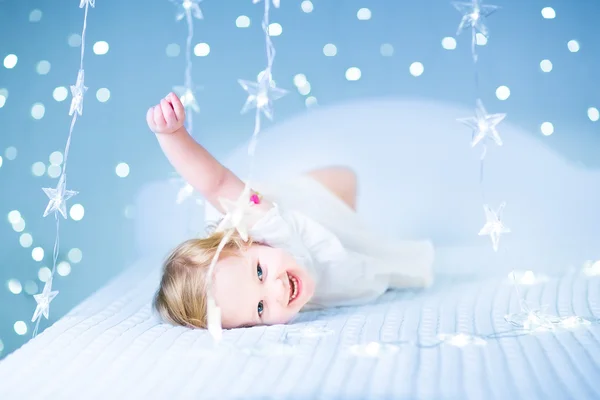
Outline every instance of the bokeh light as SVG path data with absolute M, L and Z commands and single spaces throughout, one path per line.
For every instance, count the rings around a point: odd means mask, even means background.
M 210 53 L 210 46 L 206 43 L 198 43 L 194 48 L 194 55 L 201 57 L 206 56 Z
M 18 321 L 16 322 L 15 322 L 13 327 L 16 334 L 21 336 L 26 334 L 28 329 L 26 323 L 23 321 Z
M 269 31 L 269 35 L 274 37 L 279 36 L 282 34 L 282 26 L 278 23 L 271 23 L 269 26 L 268 33 Z
M 3 64 L 5 68 L 10 69 L 14 68 L 17 64 L 18 60 L 18 57 L 14 54 L 8 54 L 4 59 L 4 60 Z
M 308 0 L 304 0 L 303 2 L 302 0 L 301 7 L 302 11 L 306 13 L 310 13 L 314 10 L 314 6 L 312 2 Z
M 44 256 L 44 252 L 43 248 L 39 247 L 35 247 L 32 251 L 32 257 L 34 261 L 40 262 L 43 260 Z
M 424 67 L 422 63 L 418 62 L 415 62 L 410 65 L 409 70 L 410 74 L 416 77 L 420 76 L 422 75 L 424 71 Z
M 554 9 L 551 7 L 544 7 L 541 11 L 541 13 L 544 19 L 553 19 L 556 17 L 556 13 Z
M 93 48 L 93 52 L 97 55 L 104 55 L 108 53 L 109 49 L 109 44 L 105 41 L 99 41 L 94 43 Z
M 179 45 L 175 43 L 170 43 L 172 44 L 167 45 L 166 50 L 166 55 L 169 57 L 175 57 L 179 56 L 181 50 Z
M 248 28 L 250 25 L 250 21 L 249 17 L 244 15 L 241 15 L 236 18 L 236 27 L 241 28 Z
M 81 250 L 77 248 L 72 248 L 68 253 L 68 258 L 70 261 L 70 262 L 75 264 L 81 262 L 83 255 Z
M 45 114 L 45 106 L 41 103 L 37 103 L 32 106 L 31 113 L 31 115 L 34 119 L 39 120 L 43 118 Z
M 98 101 L 103 103 L 108 101 L 110 98 L 111 94 L 109 89 L 105 88 L 101 88 L 97 90 L 96 97 Z
M 38 62 L 36 66 L 36 72 L 41 75 L 45 75 L 49 73 L 51 68 L 51 65 L 49 61 L 43 60 L 39 62 Z
M 540 129 L 543 135 L 545 136 L 549 136 L 553 134 L 554 132 L 554 127 L 552 123 L 548 122 L 545 122 L 541 124 Z
M 361 77 L 362 74 L 360 69 L 356 67 L 351 67 L 346 70 L 345 76 L 348 81 L 358 81 Z
M 123 178 L 127 177 L 128 176 L 130 172 L 130 168 L 128 164 L 123 162 L 121 163 L 120 163 L 116 166 L 115 171 L 118 177 Z
M 31 11 L 29 15 L 29 22 L 39 22 L 42 18 L 42 11 L 38 9 L 35 9 Z
M 370 9 L 366 8 L 362 8 L 358 10 L 357 14 L 357 18 L 360 20 L 370 20 L 372 15 Z
M 393 56 L 394 52 L 394 48 L 393 47 L 391 44 L 385 43 L 380 46 L 380 54 L 385 57 L 389 57 Z
M 452 50 L 456 49 L 457 45 L 456 39 L 452 37 L 444 37 L 442 40 L 442 47 L 447 50 Z
M 16 279 L 10 279 L 7 283 L 8 290 L 13 294 L 17 295 L 21 293 L 22 291 L 22 286 L 20 281 Z
M 591 107 L 589 109 L 588 107 L 587 114 L 589 119 L 594 122 L 598 121 L 600 118 L 600 111 L 597 109 L 599 108 Z
M 510 94 L 510 89 L 506 86 L 499 86 L 496 90 L 496 95 L 499 100 L 505 100 L 509 98 Z
M 85 211 L 84 207 L 80 204 L 74 204 L 70 209 L 69 214 L 71 218 L 75 221 L 81 221 L 85 215 Z
M 330 44 L 326 44 L 323 48 L 323 52 L 325 56 L 332 57 L 336 55 L 337 53 L 337 48 L 334 44 L 328 43 Z
M 68 91 L 66 87 L 58 87 L 54 89 L 53 93 L 53 97 L 56 101 L 61 102 L 65 100 L 68 96 Z

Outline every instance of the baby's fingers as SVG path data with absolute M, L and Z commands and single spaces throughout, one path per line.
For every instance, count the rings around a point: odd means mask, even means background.
M 183 105 L 179 98 L 176 94 L 172 93 L 170 93 L 167 97 L 167 98 L 171 103 L 178 121 L 183 121 L 185 118 L 185 110 Z
M 157 127 L 165 127 L 166 123 L 166 121 L 163 115 L 160 105 L 158 105 L 154 107 L 153 116 L 154 121 Z
M 166 99 L 162 99 L 160 105 L 161 111 L 162 109 L 162 114 L 168 126 L 173 127 L 177 124 L 177 118 L 174 111 L 172 106 L 171 105 Z
M 153 107 L 152 107 L 148 109 L 146 117 L 148 126 L 152 129 L 154 129 L 155 126 L 154 121 L 154 114 Z

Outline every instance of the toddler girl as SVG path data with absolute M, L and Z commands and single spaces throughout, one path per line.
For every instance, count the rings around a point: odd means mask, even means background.
M 316 308 L 363 304 L 375 299 L 391 288 L 426 287 L 432 283 L 433 248 L 429 242 L 389 241 L 373 233 L 362 224 L 355 211 L 356 177 L 347 168 L 333 167 L 314 171 L 278 184 L 252 184 L 252 192 L 246 193 L 253 210 L 249 231 L 235 231 L 225 244 L 215 267 L 213 276 L 208 276 L 207 271 L 225 233 L 218 229 L 205 238 L 188 240 L 175 248 L 165 262 L 163 276 L 153 304 L 163 319 L 173 324 L 201 328 L 207 328 L 207 283 L 211 280 L 213 297 L 221 312 L 221 320 L 223 328 L 230 328 L 288 323 L 300 310 Z M 227 212 L 227 204 L 237 202 L 245 188 L 245 183 L 222 165 L 189 135 L 184 126 L 185 110 L 178 97 L 172 93 L 148 110 L 147 123 L 156 136 L 166 156 L 180 175 L 222 213 Z

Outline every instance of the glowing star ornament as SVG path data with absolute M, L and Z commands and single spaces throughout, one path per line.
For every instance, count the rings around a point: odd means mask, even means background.
M 227 212 L 217 229 L 219 231 L 223 231 L 231 229 L 235 229 L 244 241 L 248 241 L 248 232 L 257 214 L 253 207 L 256 203 L 252 200 L 253 196 L 250 195 L 250 189 L 247 185 L 243 192 L 235 202 L 224 198 L 220 198 L 219 201 L 222 207 Z
M 275 8 L 279 8 L 280 6 L 280 0 L 263 0 L 266 1 L 271 1 Z M 262 0 L 252 0 L 253 4 L 256 4 L 260 2 Z
M 457 36 L 465 29 L 472 28 L 474 32 L 472 33 L 478 32 L 488 38 L 489 31 L 485 23 L 486 18 L 500 8 L 494 5 L 483 5 L 481 0 L 473 0 L 470 2 L 453 2 L 452 4 L 463 16 L 457 30 Z
M 194 92 L 190 87 L 182 86 L 175 86 L 173 89 L 180 99 L 183 105 L 187 109 L 191 109 L 198 114 L 200 112 L 200 108 L 196 99 Z
M 91 7 L 95 7 L 95 0 L 80 0 L 80 8 L 84 8 L 88 3 Z
M 47 320 L 49 317 L 49 306 L 51 301 L 58 295 L 59 291 L 52 291 L 52 277 L 46 281 L 46 282 L 42 292 L 33 296 L 37 304 L 36 308 L 32 317 L 31 322 L 35 322 L 37 320 L 43 315 Z
M 45 217 L 52 213 L 60 212 L 60 213 L 65 219 L 67 218 L 66 205 L 66 201 L 79 193 L 71 190 L 66 190 L 66 174 L 63 173 L 60 177 L 56 188 L 44 188 L 42 189 L 47 196 L 50 200 L 47 206 L 43 215 Z
M 496 127 L 501 121 L 505 119 L 506 114 L 488 114 L 481 100 L 478 99 L 474 117 L 462 118 L 457 119 L 457 121 L 469 127 L 473 130 L 471 146 L 474 147 L 485 139 L 492 139 L 498 146 L 502 146 L 503 142 L 496 128 Z
M 243 89 L 248 93 L 248 97 L 241 111 L 242 115 L 251 109 L 256 108 L 260 111 L 262 111 L 267 118 L 271 120 L 273 119 L 273 108 L 272 103 L 286 95 L 288 93 L 286 90 L 276 87 L 275 83 L 272 79 L 272 75 L 270 70 L 266 69 L 259 74 L 256 82 L 244 80 L 237 80 Z
M 76 111 L 81 117 L 83 110 L 83 101 L 85 93 L 88 88 L 84 84 L 84 70 L 80 69 L 78 73 L 76 84 L 70 86 L 72 96 L 72 100 L 70 109 L 69 114 L 71 117 Z
M 510 233 L 510 229 L 505 226 L 501 220 L 503 210 L 505 207 L 506 203 L 502 203 L 497 211 L 493 211 L 488 205 L 484 205 L 484 209 L 486 217 L 486 223 L 479 233 L 480 236 L 490 235 L 494 251 L 498 252 L 500 238 L 501 234 Z
M 203 15 L 201 10 L 198 4 L 203 0 L 184 0 L 178 4 L 179 10 L 175 20 L 179 21 L 182 20 L 184 17 L 191 18 L 192 16 L 197 19 L 203 19 Z

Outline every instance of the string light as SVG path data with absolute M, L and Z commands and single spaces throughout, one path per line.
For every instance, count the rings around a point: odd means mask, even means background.
M 272 68 L 276 53 L 271 38 L 269 27 L 270 6 L 271 2 L 278 9 L 280 5 L 279 0 L 264 0 L 264 9 L 262 27 L 265 37 L 267 60 L 267 67 L 259 73 L 256 82 L 244 80 L 237 81 L 249 95 L 240 113 L 244 113 L 251 109 L 256 108 L 253 134 L 248 149 L 250 160 L 249 174 L 244 189 L 238 199 L 234 202 L 223 199 L 219 199 L 226 213 L 218 229 L 225 232 L 208 270 L 208 276 L 212 277 L 218 259 L 222 250 L 234 231 L 238 232 L 244 241 L 248 240 L 247 234 L 254 211 L 253 207 L 256 203 L 250 200 L 251 192 L 251 182 L 254 164 L 254 156 L 259 134 L 261 130 L 261 115 L 263 114 L 269 119 L 273 119 L 273 102 L 283 96 L 288 92 L 277 87 L 272 77 Z M 214 298 L 212 291 L 212 279 L 207 279 L 207 319 L 208 331 L 216 342 L 220 342 L 222 337 L 221 312 Z M 261 0 L 253 0 L 254 5 Z
M 186 113 L 186 128 L 190 135 L 194 137 L 193 113 L 200 113 L 200 107 L 197 101 L 195 92 L 197 88 L 192 79 L 193 66 L 192 57 L 192 42 L 194 35 L 194 19 L 203 20 L 204 16 L 199 4 L 203 0 L 171 0 L 177 7 L 176 21 L 180 21 L 185 19 L 187 28 L 186 47 L 185 51 L 186 63 L 183 85 L 174 86 L 173 90 L 180 99 L 185 109 L 193 111 Z M 171 181 L 177 185 L 179 189 L 176 198 L 176 204 L 181 205 L 189 199 L 194 197 L 195 192 L 193 187 L 179 177 Z M 196 197 L 195 204 L 201 205 L 204 203 Z
M 71 90 L 72 100 L 69 111 L 69 116 L 72 116 L 67 140 L 64 152 L 63 168 L 56 188 L 43 188 L 44 193 L 48 196 L 49 202 L 43 214 L 44 217 L 54 213 L 56 228 L 56 233 L 53 251 L 53 264 L 50 276 L 46 281 L 42 293 L 34 295 L 37 305 L 31 321 L 36 323 L 33 332 L 33 337 L 37 335 L 42 315 L 48 320 L 50 303 L 56 296 L 59 292 L 52 290 L 53 278 L 56 272 L 58 255 L 60 244 L 60 227 L 58 214 L 60 213 L 65 219 L 67 218 L 66 207 L 66 202 L 78 192 L 66 189 L 67 183 L 67 161 L 73 132 L 77 119 L 77 115 L 82 116 L 83 112 L 83 101 L 87 88 L 84 84 L 84 72 L 85 36 L 87 28 L 87 20 L 89 7 L 95 7 L 95 0 L 81 0 L 79 7 L 84 9 L 84 15 L 81 42 L 80 64 L 75 85 L 71 85 Z
M 483 143 L 483 152 L 480 159 L 480 183 L 483 199 L 485 204 L 485 194 L 483 188 L 484 159 L 487 152 L 486 139 L 491 139 L 497 146 L 502 146 L 503 142 L 497 130 L 496 126 L 505 119 L 506 114 L 488 114 L 480 98 L 479 78 L 476 48 L 479 35 L 486 42 L 489 35 L 489 30 L 485 24 L 486 18 L 500 8 L 493 5 L 483 5 L 481 0 L 473 0 L 469 3 L 461 2 L 453 2 L 452 5 L 463 14 L 462 18 L 457 31 L 457 35 L 470 26 L 472 35 L 471 49 L 475 75 L 475 83 L 477 95 L 477 106 L 474 117 L 457 119 L 458 121 L 470 127 L 473 131 L 471 146 L 475 147 L 479 143 Z M 531 281 L 536 279 L 531 276 L 523 283 L 524 277 L 518 282 L 516 273 L 513 269 L 512 275 L 514 288 L 519 298 L 520 312 L 506 315 L 505 320 L 526 333 L 532 333 L 541 330 L 552 330 L 558 327 L 567 327 L 571 328 L 590 324 L 587 320 L 578 316 L 574 316 L 562 318 L 546 313 L 541 308 L 535 308 L 525 303 L 524 298 L 518 288 L 518 283 L 532 285 Z M 510 233 L 510 229 L 505 226 L 500 217 L 506 204 L 504 201 L 497 211 L 492 210 L 486 203 L 484 207 L 486 222 L 484 226 L 480 231 L 479 236 L 490 235 L 493 249 L 497 253 L 501 234 Z M 553 131 L 553 126 L 549 122 L 548 127 L 542 124 L 542 133 L 550 135 Z M 551 70 L 551 63 L 545 59 L 540 66 L 547 72 Z M 574 50 L 579 47 L 571 43 L 569 48 Z M 498 99 L 505 99 L 509 96 L 499 95 Z M 458 339 L 461 343 L 466 340 L 463 336 Z M 550 67 L 543 64 L 546 60 Z M 551 15 L 547 10 L 546 14 Z

